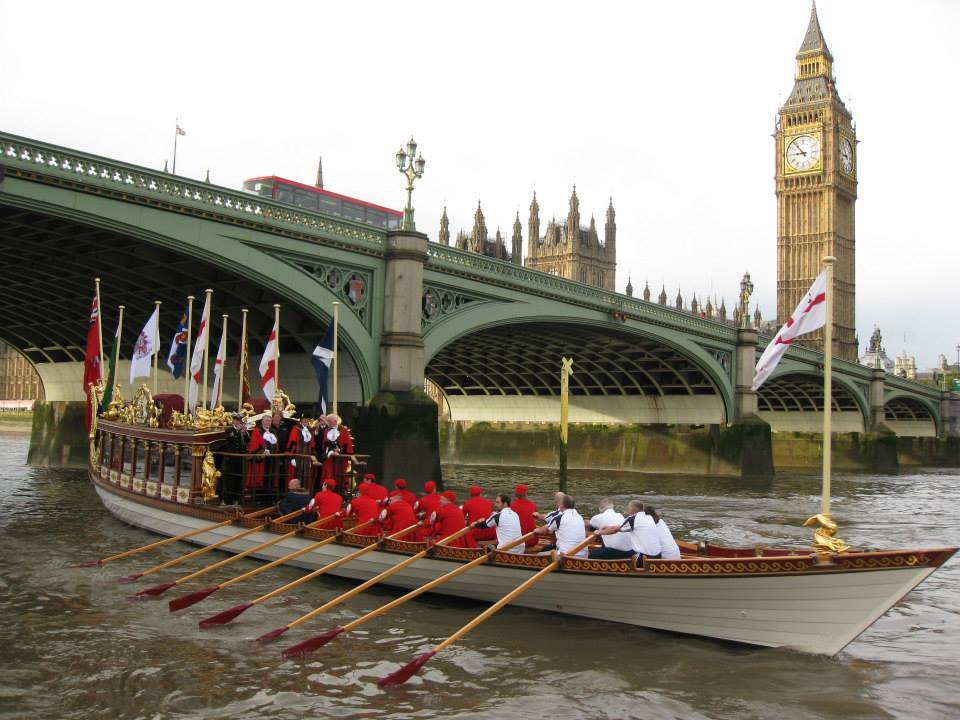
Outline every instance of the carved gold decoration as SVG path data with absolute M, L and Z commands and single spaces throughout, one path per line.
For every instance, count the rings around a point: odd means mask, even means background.
M 88 389 L 88 399 L 89 397 L 91 423 L 89 435 L 89 457 L 91 465 L 95 466 L 99 465 L 100 457 L 100 452 L 99 447 L 96 441 L 98 422 L 98 404 L 95 384 L 90 383 Z
M 686 574 L 709 575 L 749 574 L 795 572 L 807 571 L 815 565 L 812 557 L 808 559 L 784 560 L 769 560 L 759 559 L 753 560 L 695 561 L 672 561 L 652 560 L 645 563 L 645 571 L 654 574 Z
M 288 417 L 296 412 L 296 406 L 291 401 L 289 396 L 282 390 L 278 390 L 274 395 L 271 407 L 273 413 L 279 412 Z
M 221 405 L 213 410 L 198 408 L 195 415 L 173 411 L 171 418 L 171 424 L 174 429 L 181 429 L 205 430 L 230 427 L 232 420 L 232 413 L 225 410 Z
M 208 448 L 203 460 L 202 469 L 202 496 L 204 502 L 211 502 L 216 501 L 219 497 L 216 491 L 217 485 L 217 481 L 221 475 L 220 471 L 216 469 L 214 457 Z
M 124 402 L 121 391 L 120 385 L 118 382 L 114 388 L 111 401 L 103 416 L 105 419 L 123 421 L 121 416 L 124 410 Z
M 803 524 L 804 527 L 810 527 L 819 524 L 819 526 L 814 533 L 814 539 L 812 545 L 815 550 L 829 552 L 843 552 L 849 549 L 849 545 L 839 538 L 835 537 L 838 527 L 829 514 L 821 513 L 807 519 Z
M 142 383 L 135 392 L 129 407 L 132 415 L 132 423 L 155 428 L 159 426 L 160 411 L 154 403 L 152 394 L 147 384 Z

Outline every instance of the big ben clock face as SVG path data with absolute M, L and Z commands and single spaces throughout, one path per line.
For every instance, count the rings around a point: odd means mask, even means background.
M 841 169 L 848 174 L 852 174 L 854 167 L 854 161 L 853 146 L 849 139 L 845 138 L 841 141 L 839 153 Z
M 796 171 L 803 171 L 808 170 L 816 166 L 820 159 L 820 143 L 816 138 L 810 135 L 800 135 L 792 140 L 789 144 L 786 151 L 786 160 L 789 167 Z

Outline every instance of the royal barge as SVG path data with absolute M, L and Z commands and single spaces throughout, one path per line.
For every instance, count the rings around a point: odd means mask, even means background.
M 831 656 L 839 652 L 953 555 L 957 548 L 828 551 L 821 548 L 731 548 L 683 542 L 681 560 L 599 560 L 561 557 L 559 568 L 513 601 L 518 606 L 759 646 L 778 647 Z M 241 516 L 256 507 L 223 507 L 215 499 L 217 442 L 221 440 L 229 415 L 212 413 L 190 420 L 161 422 L 148 397 L 135 398 L 130 405 L 114 407 L 99 419 L 91 433 L 89 477 L 105 506 L 118 520 L 169 538 L 227 520 L 234 522 L 190 537 L 188 541 L 201 546 L 224 542 L 220 549 L 238 554 L 296 528 L 291 525 L 269 521 L 259 532 L 238 536 L 265 521 Z M 288 564 L 306 570 L 315 570 L 369 544 L 379 547 L 332 570 L 331 574 L 363 582 L 425 549 L 427 545 L 342 532 L 334 541 L 320 545 L 336 532 L 308 528 L 250 556 L 269 562 L 301 549 L 305 552 Z M 433 592 L 487 602 L 495 602 L 553 561 L 552 556 L 493 552 L 488 560 L 438 587 Z M 384 584 L 406 589 L 417 588 L 490 550 L 433 546 L 425 557 L 384 580 Z

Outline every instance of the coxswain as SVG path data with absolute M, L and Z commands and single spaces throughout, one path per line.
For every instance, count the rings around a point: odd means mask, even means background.
M 461 507 L 464 513 L 467 523 L 472 524 L 490 517 L 493 512 L 493 503 L 482 496 L 482 488 L 475 485 L 469 488 L 469 498 Z M 474 539 L 478 541 L 492 540 L 497 538 L 497 532 L 495 527 L 489 526 L 482 528 L 478 528 L 473 531 Z
M 617 533 L 626 533 L 630 539 L 633 553 L 638 563 L 642 563 L 644 558 L 660 558 L 662 550 L 659 534 L 654 519 L 645 513 L 643 503 L 638 500 L 631 500 L 627 506 L 628 515 L 621 525 L 607 527 L 599 531 L 599 535 L 611 535 Z
M 416 495 L 412 492 L 406 489 L 406 480 L 403 478 L 396 478 L 393 484 L 395 489 L 388 494 L 392 497 L 398 495 L 404 499 L 413 509 L 417 503 Z
M 439 510 L 433 515 L 432 534 L 437 542 L 463 529 L 466 525 L 464 514 L 456 502 L 456 495 L 451 491 L 445 491 L 440 495 L 441 502 Z M 471 531 L 450 542 L 450 547 L 477 547 Z
M 347 506 L 346 514 L 356 518 L 356 524 L 360 524 L 370 520 L 374 520 L 374 522 L 367 526 L 358 530 L 356 534 L 363 535 L 378 535 L 380 532 L 380 527 L 378 522 L 376 522 L 381 510 L 377 502 L 372 499 L 369 494 L 369 485 L 361 492 L 360 496 L 352 500 Z
M 380 521 L 385 534 L 393 534 L 411 526 L 418 525 L 417 520 L 412 506 L 399 495 L 394 495 L 389 498 L 387 505 L 380 514 Z M 419 537 L 418 528 L 415 528 L 408 533 L 397 539 L 408 541 L 417 541 Z
M 272 428 L 272 419 L 270 415 L 263 415 L 259 426 L 255 426 L 251 432 L 247 448 L 247 452 L 255 455 L 266 456 L 277 453 L 279 449 L 278 439 Z M 247 487 L 257 493 L 273 490 L 270 468 L 266 464 L 270 462 L 266 457 L 262 457 L 248 461 L 247 480 Z
M 288 478 L 298 477 L 308 490 L 312 489 L 313 464 L 312 459 L 315 448 L 314 436 L 308 425 L 308 417 L 301 413 L 298 417 L 298 423 L 290 430 L 286 446 L 286 453 L 311 456 L 311 460 L 304 458 L 289 458 Z
M 540 535 L 554 534 L 556 547 L 559 552 L 564 554 L 569 552 L 586 539 L 585 524 L 583 518 L 575 508 L 575 501 L 571 496 L 564 494 L 559 512 L 551 513 L 547 522 L 544 526 L 536 528 L 535 532 Z M 576 553 L 575 557 L 588 557 L 587 549 L 583 548 Z
M 672 533 L 669 528 L 653 507 L 649 505 L 644 505 L 644 513 L 652 518 L 655 523 L 661 547 L 661 558 L 667 560 L 681 560 L 681 555 L 679 547 Z
M 534 530 L 536 526 L 535 514 L 537 510 L 536 504 L 527 498 L 528 488 L 522 484 L 518 484 L 515 488 L 516 499 L 512 502 L 511 507 L 518 516 L 520 520 L 522 534 L 527 534 Z M 525 547 L 532 547 L 538 543 L 538 537 L 532 536 L 525 541 Z
M 336 481 L 332 479 L 324 480 L 319 492 L 314 495 L 313 502 L 313 508 L 320 519 L 332 515 L 338 516 L 320 526 L 323 529 L 333 530 L 338 529 L 343 525 L 341 520 L 343 500 L 342 496 L 336 492 Z
M 226 429 L 223 448 L 224 452 L 231 454 L 224 458 L 223 469 L 222 498 L 224 503 L 230 505 L 239 504 L 242 497 L 244 459 L 238 455 L 247 453 L 248 446 L 250 442 L 250 434 L 247 430 L 245 423 L 246 417 L 241 413 L 233 413 L 231 426 Z
M 486 529 L 495 529 L 498 550 L 506 545 L 522 536 L 519 517 L 510 507 L 511 502 L 509 496 L 504 493 L 495 497 L 493 506 L 495 511 L 489 517 L 473 522 L 474 535 Z M 520 543 L 505 552 L 523 554 L 525 550 L 524 544 Z
M 629 537 L 625 534 L 617 533 L 612 535 L 601 535 L 602 547 L 590 550 L 589 557 L 593 559 L 621 559 L 633 557 L 632 545 Z M 593 531 L 598 531 L 606 527 L 619 526 L 624 522 L 624 516 L 615 510 L 611 499 L 605 498 L 598 503 L 600 512 L 591 518 L 587 526 Z
M 301 509 L 306 509 L 311 505 L 312 499 L 306 489 L 303 488 L 298 478 L 289 479 L 288 486 L 288 491 L 280 501 L 277 506 L 280 515 L 286 515 Z M 294 522 L 310 523 L 317 518 L 311 510 L 303 514 L 294 520 Z

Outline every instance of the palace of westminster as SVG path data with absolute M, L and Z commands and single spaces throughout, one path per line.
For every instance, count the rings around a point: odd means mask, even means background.
M 777 320 L 764 321 L 757 307 L 752 319 L 754 326 L 771 335 L 785 322 L 821 270 L 821 258 L 835 256 L 834 356 L 857 362 L 858 344 L 855 322 L 855 205 L 857 194 L 857 141 L 852 116 L 840 98 L 833 73 L 833 57 L 822 34 L 815 3 L 796 60 L 794 87 L 779 112 L 774 135 L 776 164 L 775 189 L 777 204 Z M 507 261 L 611 291 L 615 289 L 617 227 L 613 200 L 606 209 L 602 237 L 592 214 L 588 225 L 582 224 L 579 200 L 574 186 L 564 222 L 552 219 L 542 228 L 538 201 L 535 192 L 528 211 L 526 257 L 523 253 L 523 228 L 517 212 L 508 244 L 498 228 L 491 239 L 483 212 L 478 202 L 471 232 L 458 231 L 453 244 L 459 249 Z M 0 401 L 38 399 L 42 393 L 33 368 L 17 353 L 0 341 Z M 679 292 L 671 303 L 664 286 L 654 301 L 719 322 L 740 323 L 739 306 L 728 316 L 725 300 L 692 297 L 687 305 Z M 451 245 L 450 222 L 444 207 L 437 242 Z M 822 348 L 822 330 L 804 338 L 804 345 Z M 642 290 L 642 300 L 651 301 L 649 284 Z M 874 364 L 873 346 L 862 361 Z M 626 294 L 633 296 L 633 284 L 628 280 Z

